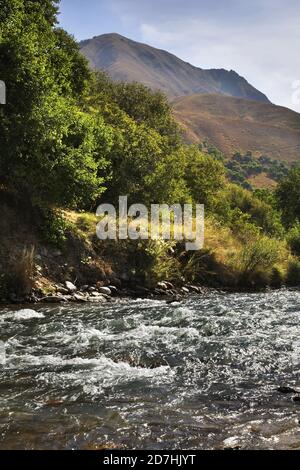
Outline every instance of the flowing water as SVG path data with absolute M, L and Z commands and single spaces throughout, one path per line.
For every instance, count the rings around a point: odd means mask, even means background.
M 212 293 L 205 297 L 194 296 L 179 303 L 168 305 L 162 300 L 124 300 L 104 305 L 94 304 L 55 306 L 39 306 L 31 310 L 4 308 L 0 314 L 0 386 L 0 449 L 95 449 L 105 447 L 156 449 L 216 449 L 226 447 L 239 447 L 247 449 L 300 449 L 300 403 L 293 400 L 294 395 L 283 395 L 276 390 L 280 386 L 299 387 L 300 343 L 300 292 L 284 290 L 276 292 L 247 294 L 221 294 Z

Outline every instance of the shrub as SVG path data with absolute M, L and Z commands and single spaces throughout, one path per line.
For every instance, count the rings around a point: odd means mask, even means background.
M 298 256 L 300 257 L 300 223 L 298 222 L 294 227 L 290 229 L 287 235 L 287 241 L 293 255 Z
M 156 241 L 152 240 L 147 242 L 147 247 L 142 247 L 143 257 L 142 255 L 143 263 L 142 269 L 146 268 L 147 278 L 146 280 L 148 285 L 154 285 L 158 282 L 163 280 L 178 281 L 181 276 L 180 262 L 173 254 L 173 250 L 174 242 L 168 242 L 160 240 Z
M 300 285 L 300 261 L 295 259 L 289 263 L 287 273 L 287 277 L 286 281 L 289 286 L 291 286 L 295 287 Z
M 38 210 L 38 219 L 40 222 L 40 228 L 42 237 L 45 242 L 51 245 L 62 248 L 63 245 L 66 240 L 66 233 L 69 228 L 69 224 L 67 220 L 63 216 L 62 211 L 51 209 L 45 208 Z
M 229 224 L 232 228 L 236 227 L 237 218 L 243 215 L 245 219 L 259 228 L 265 233 L 271 236 L 276 236 L 281 237 L 283 234 L 283 227 L 281 223 L 280 213 L 269 203 L 256 197 L 253 193 L 234 184 L 228 184 L 218 195 L 216 199 L 215 210 L 219 217 L 223 222 Z
M 279 249 L 277 242 L 265 236 L 260 236 L 248 240 L 238 257 L 239 258 L 237 264 L 240 273 L 239 278 L 241 285 L 265 285 L 269 283 L 271 279 L 273 269 L 279 260 Z

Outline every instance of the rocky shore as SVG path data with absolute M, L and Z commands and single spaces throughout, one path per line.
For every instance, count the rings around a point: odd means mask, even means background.
M 167 301 L 167 303 L 172 303 L 178 301 L 187 296 L 193 294 L 203 295 L 207 294 L 210 289 L 207 288 L 189 284 L 178 287 L 167 281 L 159 282 L 153 289 L 138 285 L 134 285 L 115 279 L 114 283 L 103 285 L 103 282 L 99 282 L 93 285 L 78 285 L 70 281 L 63 283 L 59 283 L 55 285 L 52 292 L 48 293 L 39 288 L 34 288 L 30 294 L 23 296 L 19 296 L 15 293 L 11 293 L 8 299 L 1 299 L 1 304 L 6 304 L 10 303 L 15 304 L 60 303 L 65 303 L 69 302 L 76 303 L 83 303 L 87 302 L 100 303 L 112 302 L 119 298 L 161 298 Z

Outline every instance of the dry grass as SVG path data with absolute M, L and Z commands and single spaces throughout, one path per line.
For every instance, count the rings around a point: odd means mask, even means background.
M 19 259 L 14 260 L 11 264 L 9 268 L 9 287 L 11 291 L 19 295 L 25 295 L 29 294 L 34 286 L 35 270 L 35 246 L 25 247 Z
M 261 173 L 261 174 L 253 176 L 248 179 L 250 184 L 255 188 L 259 189 L 263 189 L 267 188 L 272 189 L 276 188 L 277 184 L 277 182 L 271 178 L 265 173 Z
M 299 160 L 300 144 L 300 115 L 292 110 L 274 105 L 215 95 L 203 95 L 199 94 L 180 98 L 174 101 L 174 111 L 176 119 L 184 128 L 187 140 L 194 143 L 200 142 L 207 139 L 223 152 L 226 156 L 230 157 L 237 151 L 245 152 L 251 151 L 255 154 L 265 154 L 275 159 L 290 163 Z

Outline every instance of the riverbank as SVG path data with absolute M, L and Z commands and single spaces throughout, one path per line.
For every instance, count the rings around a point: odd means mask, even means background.
M 124 287 L 121 282 L 117 285 L 111 285 L 103 286 L 102 282 L 97 285 L 85 285 L 78 287 L 71 282 L 66 280 L 65 284 L 56 284 L 54 287 L 55 291 L 47 294 L 34 288 L 27 296 L 18 297 L 12 294 L 8 300 L 12 305 L 41 304 L 68 303 L 103 303 L 112 302 L 118 299 L 135 299 L 139 298 L 148 299 L 161 299 L 169 303 L 180 301 L 186 297 L 193 294 L 197 294 L 202 296 L 206 295 L 213 290 L 208 288 L 192 285 L 185 285 L 181 287 L 176 287 L 171 283 L 167 281 L 158 283 L 157 287 L 150 289 L 142 286 L 128 287 Z M 2 299 L 2 305 L 8 305 L 7 299 Z
M 45 220 L 41 221 L 30 211 L 19 212 L 20 207 L 7 197 L 1 204 L 3 217 L 0 222 L 0 303 L 5 304 L 47 303 L 62 302 L 107 302 L 116 297 L 147 297 L 151 298 L 162 297 L 171 302 L 192 293 L 204 294 L 210 289 L 248 290 L 255 291 L 267 288 L 279 288 L 284 285 L 297 286 L 300 282 L 297 261 L 292 257 L 283 241 L 252 239 L 242 241 L 229 229 L 208 218 L 206 222 L 205 247 L 198 252 L 185 252 L 185 242 L 140 240 L 100 241 L 96 235 L 97 217 L 90 213 L 62 212 L 50 222 L 57 224 L 51 233 L 45 229 Z

